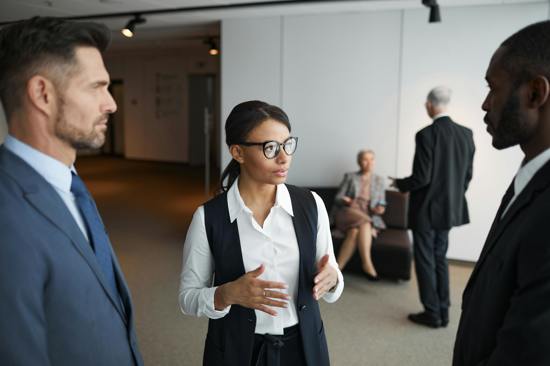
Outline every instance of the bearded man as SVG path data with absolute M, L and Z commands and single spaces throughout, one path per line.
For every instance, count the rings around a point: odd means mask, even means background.
M 54 18 L 38 17 L 8 25 L 0 30 L 0 96 L 6 113 L 9 134 L 0 149 L 0 334 L 0 365 L 19 365 L 138 366 L 143 364 L 137 345 L 129 290 L 94 202 L 74 167 L 77 148 L 98 148 L 103 144 L 109 115 L 116 111 L 116 105 L 108 90 L 110 80 L 101 57 L 110 40 L 110 31 L 104 26 L 92 23 L 77 23 Z

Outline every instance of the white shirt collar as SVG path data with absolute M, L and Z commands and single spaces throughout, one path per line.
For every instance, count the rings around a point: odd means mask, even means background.
M 440 118 L 445 117 L 449 117 L 448 113 L 443 113 L 436 115 L 431 119 L 434 121 Z
M 240 194 L 238 186 L 238 178 L 237 178 L 227 193 L 228 210 L 229 212 L 230 222 L 233 222 L 243 211 L 252 214 L 251 210 L 246 206 Z M 293 210 L 289 192 L 285 184 L 277 185 L 276 197 L 274 207 L 280 207 L 284 210 L 291 216 L 293 216 Z
M 61 162 L 43 153 L 8 134 L 4 142 L 5 148 L 22 159 L 41 175 L 47 182 L 59 189 L 66 192 L 70 192 L 71 184 L 72 180 L 71 171 L 77 172 L 72 165 L 70 168 Z
M 520 167 L 516 176 L 514 180 L 514 190 L 516 196 L 525 188 L 532 178 L 550 159 L 550 147 L 524 165 Z

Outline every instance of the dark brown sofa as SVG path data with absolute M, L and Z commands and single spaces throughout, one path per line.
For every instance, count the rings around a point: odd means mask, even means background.
M 388 190 L 386 193 L 386 199 L 388 204 L 383 218 L 388 228 L 379 233 L 377 238 L 373 240 L 372 253 L 372 258 L 375 266 L 380 277 L 388 279 L 401 280 L 409 280 L 411 275 L 412 251 L 412 242 L 407 227 L 408 199 L 408 195 L 400 192 Z M 329 213 L 331 211 L 337 189 L 332 187 L 314 187 L 310 189 L 316 192 L 323 200 Z M 347 265 L 345 271 L 360 273 L 362 272 L 360 259 L 357 251 Z M 337 255 L 343 240 L 343 236 L 333 235 L 334 250 Z

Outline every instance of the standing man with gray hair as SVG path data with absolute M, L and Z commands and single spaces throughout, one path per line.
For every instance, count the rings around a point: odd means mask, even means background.
M 411 176 L 401 179 L 392 178 L 392 186 L 396 187 L 402 192 L 410 192 L 409 227 L 413 232 L 415 269 L 418 283 L 420 299 L 425 311 L 408 316 L 412 322 L 434 328 L 447 326 L 449 319 L 449 309 L 450 304 L 448 266 L 446 256 L 449 232 L 452 227 L 469 223 L 469 216 L 465 194 L 472 176 L 472 167 L 475 148 L 471 130 L 454 122 L 447 114 L 447 108 L 450 101 L 451 91 L 448 87 L 439 86 L 429 92 L 425 105 L 428 115 L 433 119 L 433 123 L 416 133 L 416 148 Z

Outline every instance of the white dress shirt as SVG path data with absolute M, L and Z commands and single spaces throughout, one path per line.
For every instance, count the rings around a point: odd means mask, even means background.
M 237 220 L 239 236 L 245 271 L 249 272 L 264 264 L 265 270 L 259 278 L 263 280 L 282 282 L 288 286 L 285 292 L 290 295 L 287 308 L 274 308 L 278 316 L 273 316 L 255 309 L 256 323 L 255 333 L 280 335 L 284 333 L 284 328 L 297 324 L 296 301 L 298 293 L 299 249 L 292 221 L 293 212 L 290 196 L 287 188 L 283 183 L 277 186 L 275 204 L 271 209 L 262 227 L 256 222 L 250 209 L 245 205 L 239 192 L 237 179 L 227 193 L 227 201 L 231 223 Z M 212 287 L 214 270 L 214 259 L 211 253 L 205 229 L 204 209 L 201 205 L 195 212 L 187 234 L 183 250 L 183 263 L 180 284 L 179 303 L 183 313 L 199 316 L 206 316 L 212 319 L 222 318 L 230 312 L 230 306 L 218 312 L 214 306 L 214 294 L 217 287 Z M 326 302 L 335 302 L 340 296 L 344 287 L 344 281 L 335 259 L 327 211 L 322 200 L 317 194 L 313 193 L 317 205 L 318 217 L 316 252 L 316 260 L 319 261 L 325 254 L 329 254 L 329 264 L 337 270 L 338 283 L 333 292 L 327 292 L 323 297 Z
M 514 195 L 506 208 L 502 213 L 501 218 L 503 217 L 516 199 L 533 177 L 550 159 L 550 148 L 541 153 L 524 165 L 520 166 L 520 168 L 514 179 Z
M 71 171 L 76 172 L 74 166 L 68 167 L 61 162 L 43 153 L 8 134 L 3 144 L 5 148 L 26 162 L 52 186 L 59 195 L 63 201 L 85 237 L 88 241 L 88 238 L 85 224 L 76 204 L 74 194 L 70 191 L 72 179 Z

